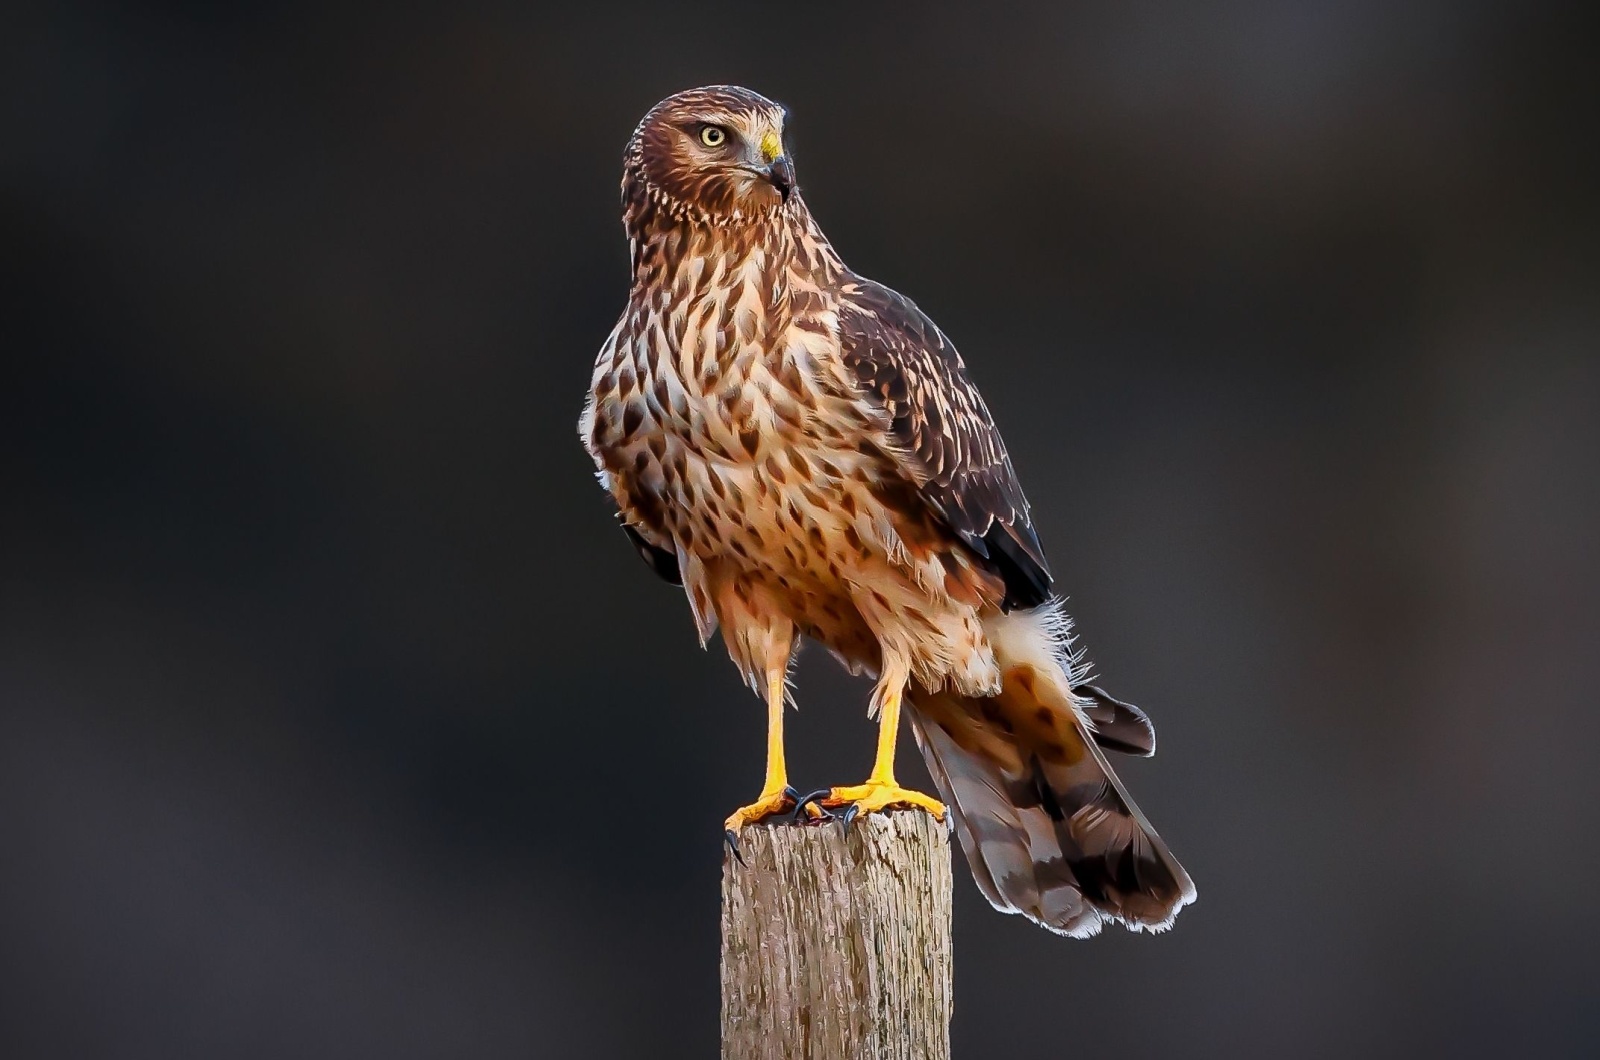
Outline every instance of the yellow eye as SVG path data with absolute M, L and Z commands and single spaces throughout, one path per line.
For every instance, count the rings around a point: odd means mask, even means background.
M 727 136 L 726 131 L 720 127 L 708 124 L 700 133 L 700 139 L 705 146 L 715 148 L 722 146 L 726 142 Z

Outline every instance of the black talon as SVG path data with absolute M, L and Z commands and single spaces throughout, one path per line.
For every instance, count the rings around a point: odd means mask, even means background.
M 805 810 L 808 805 L 830 794 L 831 789 L 820 789 L 802 797 L 796 795 L 796 804 L 793 811 L 792 823 L 803 823 L 806 819 Z M 831 819 L 833 815 L 824 807 L 824 819 Z
M 858 815 L 859 811 L 859 804 L 852 803 L 845 811 L 841 818 L 843 824 L 844 830 L 848 832 L 851 824 Z
M 745 863 L 739 848 L 736 835 L 733 830 L 725 830 L 725 841 L 735 858 L 742 867 Z

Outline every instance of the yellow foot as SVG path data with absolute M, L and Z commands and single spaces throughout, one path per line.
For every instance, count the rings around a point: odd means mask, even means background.
M 745 826 L 788 811 L 794 807 L 798 799 L 798 793 L 792 788 L 786 788 L 780 791 L 759 796 L 755 802 L 741 807 L 725 820 L 725 830 L 731 835 L 735 835 Z
M 889 783 L 868 782 L 860 785 L 832 788 L 820 802 L 825 807 L 849 806 L 844 815 L 847 822 L 860 814 L 879 812 L 887 808 L 906 807 L 922 808 L 939 821 L 945 820 L 946 809 L 944 805 L 930 796 Z
M 794 810 L 793 819 L 798 820 L 802 811 L 812 822 L 830 817 L 828 812 L 814 802 L 822 793 L 802 800 L 798 792 L 792 787 L 787 787 L 781 791 L 760 796 L 754 803 L 741 807 L 725 820 L 725 841 L 736 859 L 743 865 L 743 858 L 737 840 L 738 833 L 746 826 Z

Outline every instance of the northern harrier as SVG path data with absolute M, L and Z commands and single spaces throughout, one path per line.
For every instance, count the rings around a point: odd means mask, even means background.
M 1028 506 L 992 417 L 949 339 L 909 299 L 846 268 L 809 213 L 783 145 L 784 108 L 747 89 L 718 85 L 673 95 L 646 114 L 625 150 L 622 196 L 633 271 L 629 303 L 600 352 L 579 430 L 633 544 L 657 574 L 684 587 L 703 644 L 719 626 L 729 655 L 768 708 L 766 781 L 757 799 L 728 818 L 730 841 L 748 823 L 797 808 L 787 781 L 781 733 L 787 676 L 799 635 L 824 644 L 850 671 L 877 679 L 869 710 L 880 720 L 876 759 L 867 782 L 822 793 L 820 804 L 853 814 L 916 806 L 943 819 L 945 805 L 895 782 L 894 752 L 902 705 L 986 898 L 1058 932 L 1087 937 L 1109 919 L 1135 929 L 1162 930 L 1196 893 L 1189 878 L 1125 792 L 1102 751 L 1153 754 L 1154 731 L 1145 714 L 1084 683 Z

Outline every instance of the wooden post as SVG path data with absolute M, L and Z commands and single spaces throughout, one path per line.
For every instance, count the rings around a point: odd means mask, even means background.
M 726 1060 L 948 1060 L 952 996 L 950 844 L 946 827 L 921 810 L 862 816 L 846 829 L 839 820 L 809 825 L 759 825 L 746 828 L 739 838 L 744 865 L 725 853 L 722 882 L 722 1057 Z

